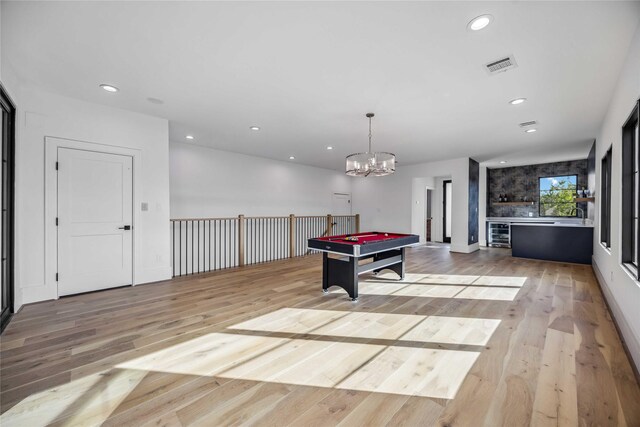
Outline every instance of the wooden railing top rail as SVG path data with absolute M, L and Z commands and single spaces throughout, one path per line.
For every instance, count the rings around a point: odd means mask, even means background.
M 291 217 L 288 215 L 286 216 L 244 216 L 244 218 L 249 219 L 288 219 Z
M 300 216 L 296 215 L 278 216 L 248 216 L 241 215 L 233 217 L 212 217 L 190 218 L 174 218 L 170 219 L 171 222 L 182 221 L 204 221 L 227 220 L 236 220 L 240 217 L 247 219 L 287 219 L 291 217 L 300 218 L 325 218 L 329 215 L 314 215 Z M 330 215 L 334 218 L 354 218 L 359 215 L 355 214 L 353 215 Z
M 183 221 L 205 221 L 226 220 L 236 220 L 239 218 L 237 217 L 219 217 L 215 218 L 211 217 L 211 218 L 207 217 L 203 217 L 201 218 L 176 218 L 170 219 L 170 222 Z

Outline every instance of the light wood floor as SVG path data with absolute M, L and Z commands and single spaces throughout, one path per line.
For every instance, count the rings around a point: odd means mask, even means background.
M 343 291 L 321 294 L 321 258 L 317 255 L 136 287 L 110 290 L 26 306 L 16 315 L 1 338 L 0 397 L 2 427 L 50 425 L 161 426 L 200 425 L 374 426 L 379 425 L 436 426 L 640 426 L 640 391 L 590 267 L 510 258 L 509 250 L 489 249 L 472 254 L 450 254 L 447 249 L 422 247 L 408 251 L 408 275 L 403 282 L 392 281 L 393 275 L 362 276 L 359 303 L 351 303 Z

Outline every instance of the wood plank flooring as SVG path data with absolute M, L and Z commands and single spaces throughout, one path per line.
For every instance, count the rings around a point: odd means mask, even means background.
M 321 257 L 316 255 L 134 287 L 87 294 L 26 306 L 12 321 L 0 339 L 0 423 L 3 427 L 53 425 L 157 426 L 218 425 L 313 426 L 640 426 L 640 391 L 590 267 L 511 258 L 509 250 L 487 248 L 473 254 L 453 254 L 437 246 L 408 249 L 407 278 L 399 282 L 392 273 L 361 277 L 360 302 L 351 303 L 344 292 L 334 287 L 328 296 L 321 293 Z

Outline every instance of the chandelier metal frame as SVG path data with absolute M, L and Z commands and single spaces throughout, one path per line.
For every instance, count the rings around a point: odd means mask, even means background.
M 369 120 L 369 131 L 368 138 L 369 140 L 368 151 L 364 153 L 353 153 L 346 157 L 346 174 L 350 176 L 355 176 L 366 177 L 370 175 L 375 176 L 383 176 L 391 174 L 395 172 L 395 154 L 388 152 L 376 152 L 372 151 L 372 119 L 375 113 L 367 113 L 366 116 Z

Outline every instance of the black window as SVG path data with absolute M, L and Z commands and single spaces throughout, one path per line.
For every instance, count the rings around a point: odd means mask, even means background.
M 638 214 L 640 206 L 639 184 L 640 151 L 638 129 L 640 104 L 640 100 L 624 125 L 622 131 L 622 261 L 635 275 L 640 281 L 638 265 L 638 247 L 640 243 L 638 225 Z
M 0 332 L 5 328 L 11 317 L 13 310 L 14 266 L 14 176 L 15 158 L 14 154 L 15 146 L 15 122 L 16 108 L 0 83 L 0 115 L 1 147 L 0 151 L 1 163 L 1 170 L 0 177 L 2 194 L 0 198 L 1 209 L 0 214 L 0 253 L 1 257 L 0 270 Z
M 611 220 L 611 184 L 612 162 L 612 148 L 610 148 L 602 159 L 601 170 L 600 213 L 600 240 L 607 248 L 611 248 Z
M 577 175 L 566 175 L 562 176 L 539 177 L 539 215 L 542 217 L 573 217 L 577 216 L 577 205 L 575 201 L 577 186 Z

